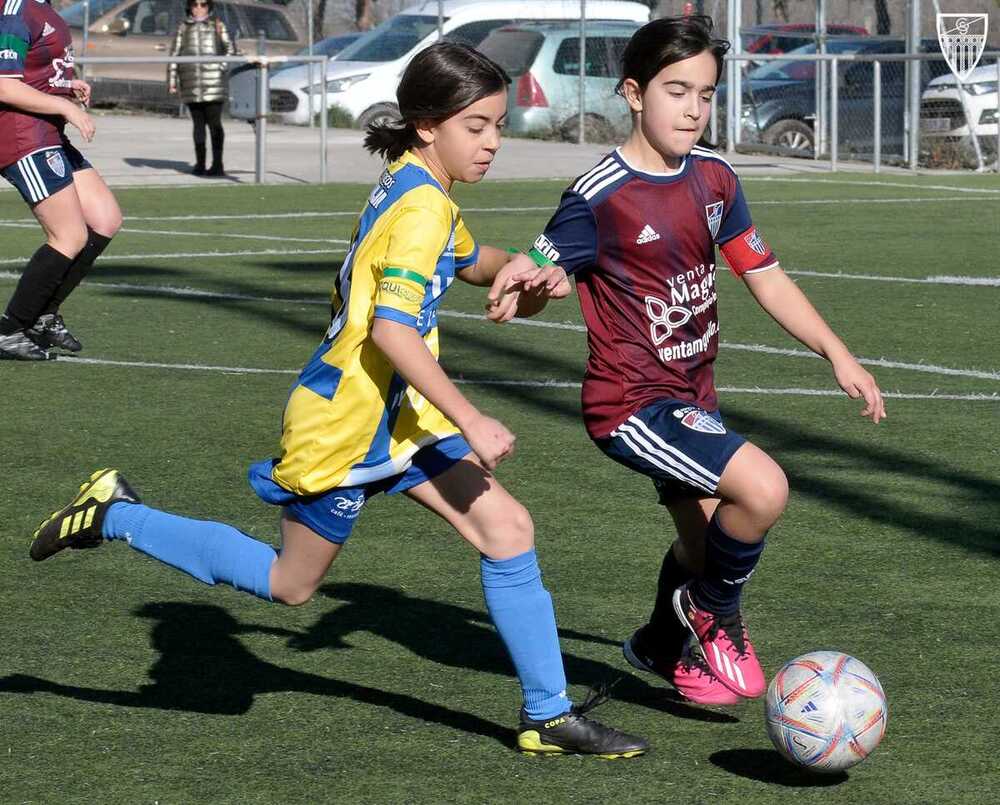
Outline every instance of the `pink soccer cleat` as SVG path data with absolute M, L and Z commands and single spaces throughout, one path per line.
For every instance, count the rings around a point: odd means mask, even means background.
M 679 658 L 667 659 L 657 657 L 644 646 L 641 628 L 623 644 L 623 653 L 626 660 L 636 669 L 655 674 L 666 681 L 685 699 L 695 704 L 715 706 L 728 706 L 742 703 L 745 699 L 726 688 L 712 672 L 698 651 L 688 644 Z
M 699 642 L 703 656 L 710 670 L 727 689 L 743 697 L 752 698 L 760 697 L 766 691 L 766 679 L 749 638 L 742 615 L 738 612 L 730 616 L 719 616 L 698 608 L 691 599 L 688 583 L 680 587 L 674 592 L 673 605 L 678 618 L 689 628 Z

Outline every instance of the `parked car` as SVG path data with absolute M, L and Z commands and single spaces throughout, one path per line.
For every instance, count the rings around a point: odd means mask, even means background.
M 748 26 L 739 29 L 743 52 L 749 54 L 783 54 L 816 40 L 816 24 L 802 23 L 786 23 Z M 858 37 L 868 35 L 868 31 L 862 26 L 833 23 L 826 25 L 826 32 L 829 37 L 844 36 Z
M 71 29 L 75 53 L 80 56 L 124 57 L 169 55 L 177 29 L 184 16 L 184 0 L 90 0 L 88 39 L 86 52 L 83 47 L 84 2 L 76 2 L 59 12 Z M 246 0 L 216 0 L 214 10 L 244 53 L 257 53 L 259 31 L 263 32 L 268 53 L 291 54 L 300 49 L 305 42 L 283 9 Z M 166 64 L 97 64 L 84 66 L 86 78 L 94 84 L 94 103 L 124 103 L 137 102 L 176 106 L 177 102 L 166 93 Z
M 229 93 L 228 102 L 230 115 L 236 119 L 252 120 L 256 118 L 257 106 L 257 73 L 254 65 L 240 65 L 229 73 Z M 313 44 L 313 55 L 324 55 L 334 58 L 348 46 L 358 40 L 364 34 L 356 32 L 327 37 Z M 308 88 L 309 76 L 309 64 L 300 62 L 289 62 L 272 66 L 269 71 L 268 88 L 274 87 L 273 81 L 276 75 L 290 71 L 295 75 L 290 82 L 294 87 L 304 83 Z M 321 65 L 313 63 L 313 73 L 318 79 L 318 71 L 322 70 Z M 294 55 L 308 55 L 309 47 L 303 47 Z
M 395 96 L 400 74 L 414 55 L 438 39 L 438 2 L 426 0 L 418 5 L 411 6 L 367 33 L 330 63 L 326 84 L 326 106 L 340 106 L 363 128 L 373 121 L 393 119 L 398 115 Z M 523 21 L 554 20 L 567 22 L 579 19 L 580 0 L 446 0 L 443 4 L 444 37 L 476 46 L 494 29 Z M 290 73 L 275 77 L 270 93 L 271 112 L 282 122 L 303 124 L 323 107 L 323 92 L 315 93 L 313 109 L 309 109 L 302 86 L 291 86 Z M 617 20 L 644 22 L 649 19 L 649 6 L 628 0 L 589 0 L 586 6 L 588 21 Z
M 744 94 L 741 123 L 742 141 L 762 143 L 795 155 L 812 156 L 815 142 L 816 92 L 815 63 L 775 60 L 750 70 L 742 80 Z M 844 62 L 839 65 L 838 81 L 839 145 L 865 151 L 872 147 L 874 134 L 874 69 L 871 61 L 859 62 Z M 887 149 L 902 146 L 905 91 L 905 68 L 903 62 L 884 62 L 882 70 L 882 148 Z M 840 38 L 827 42 L 828 53 L 854 54 L 905 53 L 905 42 L 901 39 L 866 37 L 858 39 Z M 949 69 L 943 60 L 921 60 L 921 84 Z M 816 53 L 816 44 L 809 44 L 791 51 L 789 55 L 811 55 Z M 937 40 L 924 40 L 921 45 L 922 52 L 939 52 Z M 726 86 L 719 86 L 719 109 L 725 109 Z
M 998 122 L 998 90 L 997 67 L 995 63 L 977 66 L 960 88 L 954 74 L 943 75 L 931 81 L 923 92 L 921 102 L 921 135 L 925 143 L 944 142 L 958 142 L 970 144 L 972 134 L 978 137 L 981 144 L 991 151 L 995 150 Z M 972 120 L 971 129 L 967 120 Z
M 508 96 L 507 131 L 520 134 L 555 134 L 575 140 L 579 126 L 579 90 L 580 44 L 578 26 L 561 23 L 534 23 L 509 26 L 494 30 L 479 46 L 479 50 L 502 66 L 512 78 L 513 84 Z M 588 141 L 610 142 L 627 134 L 630 128 L 630 116 L 626 103 L 614 91 L 619 78 L 622 52 L 640 23 L 622 22 L 595 23 L 587 21 L 585 51 L 585 133 Z

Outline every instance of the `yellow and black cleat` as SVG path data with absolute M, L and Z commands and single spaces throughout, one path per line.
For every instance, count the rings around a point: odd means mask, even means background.
M 650 748 L 648 742 L 644 739 L 607 726 L 574 711 L 543 721 L 529 719 L 522 710 L 517 739 L 520 752 L 538 755 L 574 754 L 593 755 L 605 759 L 632 758 L 643 754 Z
M 114 469 L 102 469 L 92 474 L 89 480 L 81 485 L 79 492 L 70 504 L 53 514 L 36 528 L 30 548 L 30 557 L 36 561 L 41 561 L 66 548 L 90 548 L 100 546 L 103 540 L 102 527 L 106 512 L 113 503 L 121 501 L 139 503 L 139 497 L 120 473 Z

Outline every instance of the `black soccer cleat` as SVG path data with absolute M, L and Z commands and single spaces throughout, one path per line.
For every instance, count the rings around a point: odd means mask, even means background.
M 573 754 L 594 755 L 606 759 L 629 758 L 644 754 L 650 747 L 646 740 L 607 726 L 586 717 L 575 709 L 554 718 L 542 721 L 529 719 L 522 710 L 517 738 L 518 748 L 521 752 L 539 755 Z
M 48 360 L 50 356 L 45 348 L 40 346 L 27 336 L 26 331 L 22 330 L 8 335 L 0 335 L 0 359 L 4 359 L 28 361 L 43 361 Z
M 43 349 L 55 347 L 71 352 L 79 352 L 82 348 L 82 344 L 67 328 L 62 316 L 57 313 L 48 313 L 40 316 L 35 323 L 26 333 L 30 339 Z
M 114 469 L 104 469 L 93 473 L 88 481 L 81 485 L 79 493 L 69 505 L 54 513 L 35 530 L 30 548 L 30 557 L 36 561 L 41 561 L 66 548 L 77 549 L 99 547 L 103 542 L 102 527 L 108 508 L 116 502 L 140 503 L 139 497 L 120 473 Z

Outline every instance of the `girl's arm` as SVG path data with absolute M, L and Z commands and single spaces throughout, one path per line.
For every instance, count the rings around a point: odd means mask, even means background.
M 549 277 L 554 266 L 544 273 L 527 257 L 518 253 L 513 254 L 491 246 L 480 246 L 479 257 L 476 264 L 459 272 L 459 278 L 470 284 L 482 287 L 492 286 L 487 307 L 488 315 L 499 322 L 515 317 L 530 317 L 542 311 L 550 298 L 563 298 L 569 295 L 571 288 L 564 272 L 559 269 L 561 278 L 549 283 L 552 288 L 537 282 L 521 284 L 520 279 L 529 275 Z M 506 314 L 501 320 L 496 312 L 503 303 Z M 499 283 L 496 279 L 503 273 Z M 520 278 L 515 283 L 514 277 Z
M 0 82 L 0 104 L 8 105 L 29 113 L 56 116 L 60 116 L 79 130 L 84 139 L 89 142 L 94 136 L 95 128 L 90 115 L 67 97 L 45 93 L 35 89 L 17 78 L 2 78 Z
M 859 364 L 798 287 L 779 267 L 760 272 L 744 274 L 742 278 L 757 301 L 786 331 L 814 352 L 830 361 L 838 384 L 852 398 L 864 397 L 866 405 L 861 414 L 877 423 L 886 417 L 883 399 L 874 377 Z
M 492 471 L 502 460 L 513 454 L 515 438 L 501 423 L 480 413 L 459 391 L 447 376 L 416 329 L 408 325 L 382 318 L 375 318 L 372 330 L 372 341 L 386 356 L 406 382 L 440 411 L 460 429 L 471 447 L 486 468 Z

